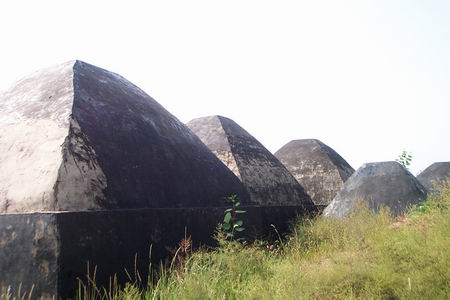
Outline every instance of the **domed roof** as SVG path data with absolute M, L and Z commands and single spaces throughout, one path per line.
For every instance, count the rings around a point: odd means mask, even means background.
M 238 178 L 221 163 L 198 138 L 183 124 L 143 91 L 119 75 L 80 61 L 73 61 L 36 72 L 18 82 L 10 89 L 0 95 L 0 163 L 2 171 L 0 175 L 0 212 L 25 212 L 61 210 L 74 211 L 80 210 L 173 207 L 220 206 L 228 204 L 223 198 L 237 193 L 244 204 L 248 199 L 248 195 Z

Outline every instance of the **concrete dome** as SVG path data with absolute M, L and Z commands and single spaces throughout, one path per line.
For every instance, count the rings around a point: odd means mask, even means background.
M 36 72 L 18 82 L 12 88 L 0 94 L 0 212 L 70 211 L 108 209 L 215 206 L 227 205 L 224 198 L 232 194 L 238 194 L 244 204 L 249 198 L 242 184 L 209 150 L 189 129 L 143 91 L 119 75 L 80 61 L 72 61 Z
M 275 155 L 286 167 L 311 197 L 316 205 L 328 205 L 342 187 L 345 181 L 353 174 L 354 170 L 337 152 L 319 140 L 315 139 L 302 139 L 291 141 L 278 150 Z
M 426 190 L 414 176 L 406 169 L 398 163 L 393 161 L 386 162 L 368 163 L 362 166 L 345 182 L 343 187 L 324 211 L 324 216 L 343 217 L 349 214 L 356 205 L 358 201 L 364 201 L 368 204 L 369 208 L 376 212 L 383 206 L 388 207 L 393 215 L 398 215 L 403 213 L 411 206 L 420 203 L 426 199 Z
M 312 201 L 295 179 L 281 163 L 278 159 L 274 156 L 257 140 L 244 129 L 231 119 L 221 116 L 210 116 L 192 120 L 187 125 L 223 163 L 239 177 L 249 193 L 253 204 L 262 205 L 300 205 L 313 206 Z
M 432 191 L 441 184 L 450 179 L 450 162 L 435 162 L 419 174 L 417 178 L 421 183 L 428 191 Z

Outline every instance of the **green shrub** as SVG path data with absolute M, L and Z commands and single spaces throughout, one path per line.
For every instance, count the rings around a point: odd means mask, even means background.
M 232 206 L 224 211 L 224 218 L 222 223 L 219 228 L 225 234 L 225 238 L 232 240 L 236 238 L 236 235 L 245 230 L 243 226 L 243 220 L 241 219 L 241 215 L 246 213 L 246 211 L 240 209 L 240 201 L 236 195 L 233 195 L 227 198 L 231 203 Z

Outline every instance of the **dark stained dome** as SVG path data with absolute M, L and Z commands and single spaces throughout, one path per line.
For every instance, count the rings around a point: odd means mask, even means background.
M 25 212 L 63 210 L 75 211 L 80 210 L 173 207 L 221 206 L 228 204 L 223 198 L 237 193 L 243 203 L 248 202 L 248 195 L 238 178 L 222 164 L 188 128 L 143 91 L 119 75 L 80 61 L 73 61 L 36 72 L 20 81 L 0 95 L 0 163 L 2 171 L 0 175 L 0 212 Z

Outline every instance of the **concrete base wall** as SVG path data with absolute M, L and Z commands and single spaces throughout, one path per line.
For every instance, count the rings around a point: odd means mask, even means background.
M 33 296 L 55 297 L 63 299 L 74 296 L 80 279 L 85 281 L 89 266 L 92 275 L 96 267 L 96 284 L 108 286 L 110 277 L 116 273 L 119 284 L 125 282 L 128 278 L 126 271 L 130 274 L 135 274 L 136 267 L 143 279 L 147 278 L 150 262 L 150 247 L 152 263 L 158 263 L 169 256 L 170 250 L 176 248 L 179 242 L 187 235 L 192 237 L 194 247 L 205 246 L 214 246 L 215 242 L 212 237 L 218 223 L 222 221 L 225 208 L 213 208 L 163 209 L 119 210 L 104 211 L 19 214 L 0 215 L 0 287 L 10 286 L 15 293 L 21 285 L 21 291 L 29 291 L 33 286 Z M 264 237 L 275 234 L 272 223 L 281 234 L 290 230 L 290 223 L 299 215 L 305 215 L 306 209 L 296 206 L 253 206 L 242 208 L 248 212 L 243 215 L 245 233 L 248 238 Z

